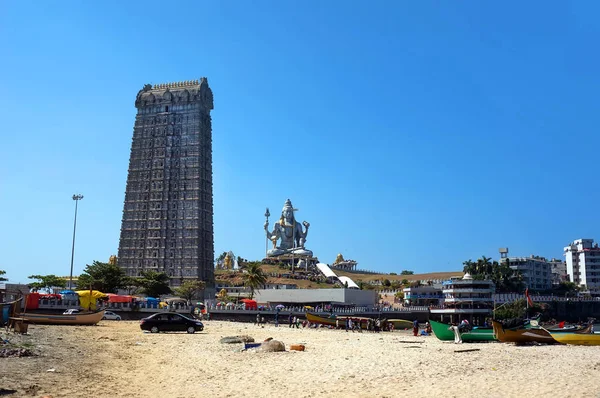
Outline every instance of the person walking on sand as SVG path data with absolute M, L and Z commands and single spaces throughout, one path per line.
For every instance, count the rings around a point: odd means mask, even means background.
M 288 317 L 289 327 L 290 328 L 292 328 L 293 320 L 294 319 L 291 312 L 290 313 Z
M 416 318 L 413 322 L 413 334 L 414 336 L 418 336 L 419 328 L 418 320 Z

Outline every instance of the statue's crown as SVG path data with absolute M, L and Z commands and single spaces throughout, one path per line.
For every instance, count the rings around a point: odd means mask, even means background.
M 287 209 L 292 209 L 293 211 L 293 207 L 290 199 L 287 199 L 283 207 L 282 211 L 285 211 Z

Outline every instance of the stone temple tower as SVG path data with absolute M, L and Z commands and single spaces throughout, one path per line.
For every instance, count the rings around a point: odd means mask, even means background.
M 126 189 L 117 263 L 130 276 L 139 276 L 142 271 L 165 272 L 170 278 L 170 286 L 178 286 L 185 280 L 204 280 L 209 288 L 214 285 L 213 199 L 212 182 L 212 132 L 210 112 L 213 108 L 213 95 L 206 78 L 198 80 L 144 86 L 138 93 L 135 102 L 137 113 L 135 120 Z

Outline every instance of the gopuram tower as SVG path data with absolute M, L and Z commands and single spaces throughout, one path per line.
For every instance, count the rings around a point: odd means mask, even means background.
M 210 112 L 213 108 L 213 95 L 206 78 L 198 80 L 145 86 L 138 92 L 135 102 L 137 113 L 135 120 L 126 189 L 117 263 L 129 276 L 136 277 L 143 271 L 163 272 L 170 276 L 170 286 L 178 286 L 185 280 L 203 280 L 210 289 L 214 284 L 213 200 L 212 179 L 212 132 Z

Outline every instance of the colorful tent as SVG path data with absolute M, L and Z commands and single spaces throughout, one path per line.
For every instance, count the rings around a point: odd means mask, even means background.
M 108 297 L 108 302 L 111 303 L 131 303 L 133 300 L 133 296 L 125 295 L 120 295 L 109 293 L 105 295 L 109 296 Z
M 96 290 L 81 290 L 76 292 L 79 296 L 80 306 L 85 309 L 90 310 L 96 310 L 97 307 L 95 302 L 99 299 L 108 297 L 103 293 Z
M 245 308 L 248 309 L 258 309 L 257 304 L 258 303 L 254 300 L 246 299 L 242 299 L 241 302 L 245 304 Z

